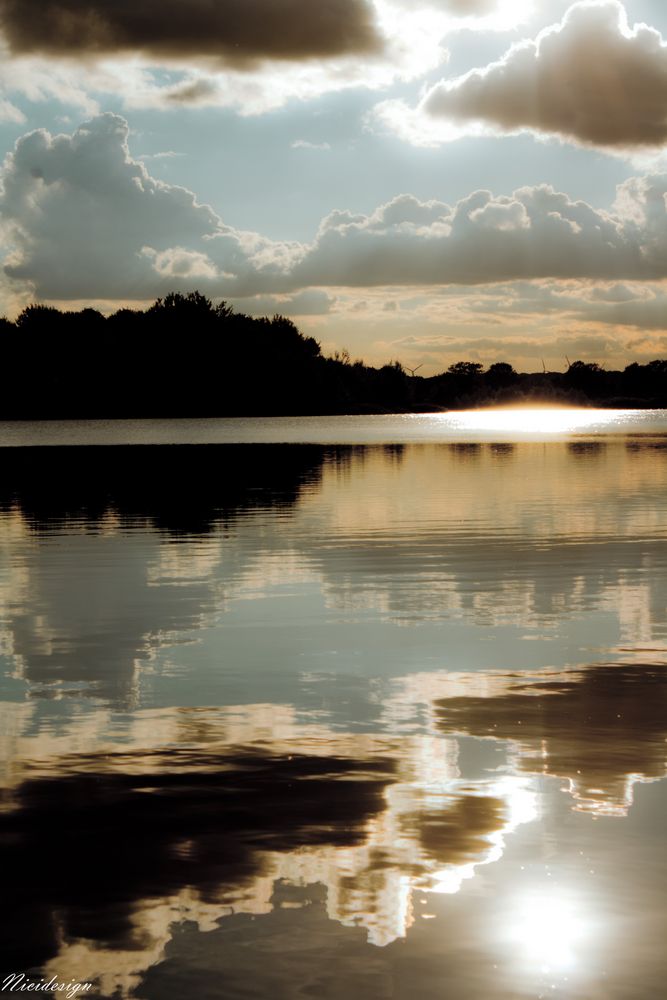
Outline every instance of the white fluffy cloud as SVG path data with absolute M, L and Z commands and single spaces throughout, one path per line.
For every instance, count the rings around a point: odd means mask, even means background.
M 667 142 L 667 45 L 658 31 L 642 23 L 630 28 L 624 6 L 616 0 L 589 0 L 572 5 L 560 23 L 543 30 L 536 38 L 515 44 L 500 60 L 453 79 L 443 79 L 426 93 L 416 111 L 398 102 L 386 102 L 376 109 L 380 119 L 413 141 L 431 142 L 486 130 L 509 133 L 525 129 L 558 136 L 584 144 L 615 149 L 657 147 Z
M 659 245 L 667 228 L 664 211 L 653 223 L 654 233 L 632 221 L 626 223 L 611 214 L 596 211 L 582 201 L 575 202 L 548 186 L 519 189 L 509 198 L 478 190 L 452 207 L 438 202 L 423 203 L 408 195 L 400 196 L 366 217 L 337 211 L 324 220 L 315 243 L 293 267 L 290 277 L 298 286 L 311 284 L 336 286 L 472 284 L 541 277 L 637 278 L 655 277 L 667 267 Z M 641 192 L 637 192 L 638 204 L 643 205 Z
M 614 209 L 604 213 L 547 186 L 521 188 L 506 197 L 478 190 L 453 206 L 402 194 L 367 215 L 340 210 L 328 214 L 311 244 L 280 242 L 228 227 L 211 207 L 199 204 L 193 192 L 152 178 L 145 164 L 132 158 L 127 146 L 128 127 L 124 119 L 108 113 L 88 121 L 71 135 L 53 136 L 41 129 L 21 138 L 3 166 L 0 214 L 6 247 L 4 273 L 18 289 L 28 287 L 38 298 L 54 300 L 144 300 L 167 291 L 198 287 L 208 294 L 229 297 L 290 294 L 303 289 L 334 287 L 431 286 L 473 285 L 545 278 L 608 281 L 646 281 L 667 278 L 667 174 L 634 178 L 621 185 Z
M 203 250 L 203 240 L 215 234 L 229 246 L 230 258 L 243 256 L 237 240 L 209 207 L 200 205 L 190 191 L 154 180 L 142 163 L 132 160 L 127 149 L 128 124 L 116 115 L 106 114 L 87 122 L 71 135 L 52 136 L 42 129 L 24 136 L 4 163 L 0 211 L 5 241 L 11 248 L 3 266 L 7 277 L 28 283 L 40 299 L 143 298 L 159 293 L 160 289 L 219 273 Z

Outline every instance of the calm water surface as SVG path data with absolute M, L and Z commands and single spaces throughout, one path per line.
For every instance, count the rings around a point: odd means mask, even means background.
M 645 1000 L 665 996 L 667 916 L 667 411 L 550 411 L 382 417 L 0 425 L 0 828 L 2 973 L 94 982 L 95 997 L 173 1000 L 209 998 L 473 1000 L 555 997 L 589 1000 Z

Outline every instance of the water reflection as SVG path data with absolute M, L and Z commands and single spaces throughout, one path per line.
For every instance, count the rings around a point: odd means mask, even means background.
M 419 736 L 398 741 L 385 737 L 337 735 L 320 727 L 287 726 L 284 739 L 256 739 L 268 726 L 267 706 L 246 706 L 241 714 L 182 709 L 144 719 L 139 712 L 123 739 L 135 745 L 100 746 L 87 752 L 63 752 L 68 742 L 77 745 L 76 723 L 58 746 L 40 737 L 21 737 L 22 769 L 5 790 L 0 822 L 0 863 L 7 874 L 0 930 L 11 968 L 41 966 L 48 975 L 61 975 L 73 964 L 80 976 L 101 976 L 104 995 L 119 989 L 127 995 L 140 973 L 160 958 L 176 923 L 195 920 L 204 928 L 227 915 L 271 913 L 276 884 L 327 886 L 327 916 L 343 925 L 364 927 L 370 943 L 381 947 L 405 935 L 414 920 L 412 890 L 452 893 L 482 865 L 500 859 L 507 834 L 535 816 L 535 798 L 520 779 L 506 775 L 465 782 L 458 775 L 456 742 Z M 137 746 L 153 733 L 153 745 Z
M 595 814 L 626 815 L 632 803 L 632 790 L 635 783 L 663 778 L 667 772 L 667 666 L 636 664 L 599 664 L 530 681 L 519 677 L 497 678 L 493 691 L 482 697 L 471 694 L 439 699 L 433 703 L 434 723 L 442 732 L 457 732 L 512 741 L 517 747 L 517 763 L 520 770 L 565 778 L 577 809 Z
M 64 448 L 3 449 L 0 453 L 0 512 L 0 622 L 3 627 L 0 650 L 13 659 L 12 676 L 30 682 L 31 693 L 44 697 L 106 696 L 124 704 L 136 704 L 138 672 L 160 646 L 197 631 L 224 601 L 212 578 L 220 566 L 222 552 L 235 518 L 269 510 L 281 519 L 289 517 L 302 490 L 316 485 L 321 474 L 322 453 L 320 449 L 211 448 L 173 448 L 166 455 L 160 448 Z M 215 530 L 215 547 L 204 545 L 201 539 Z M 229 570 L 240 554 L 234 552 L 223 569 Z
M 133 713 L 123 721 L 102 711 L 74 714 L 65 730 L 32 732 L 30 711 L 3 750 L 13 766 L 7 773 L 0 816 L 0 862 L 6 875 L 2 935 L 12 967 L 41 965 L 48 974 L 62 975 L 73 963 L 83 976 L 101 976 L 104 996 L 116 989 L 129 996 L 145 970 L 162 959 L 177 924 L 194 921 L 203 931 L 234 914 L 269 914 L 287 898 L 283 887 L 324 886 L 327 917 L 345 926 L 363 928 L 371 945 L 384 946 L 407 935 L 415 920 L 415 893 L 454 894 L 483 867 L 501 859 L 510 835 L 541 812 L 533 775 L 567 779 L 575 810 L 603 817 L 629 815 L 633 783 L 665 777 L 667 669 L 637 664 L 604 664 L 534 679 L 517 676 L 429 677 L 431 695 L 441 695 L 447 685 L 458 693 L 428 699 L 431 735 L 339 734 L 318 723 L 303 725 L 290 707 L 261 705 L 222 710 L 185 709 Z M 527 963 L 567 970 L 582 940 L 581 911 L 562 890 L 546 886 L 511 903 L 506 940 Z M 462 773 L 460 743 L 451 731 L 506 744 L 506 756 Z M 396 699 L 402 706 L 424 700 L 426 678 L 398 681 Z
M 304 725 L 290 706 L 248 705 L 237 708 L 136 711 L 121 717 L 105 709 L 74 712 L 66 726 L 35 726 L 35 706 L 2 706 L 3 721 L 14 720 L 2 751 L 8 761 L 0 813 L 0 863 L 5 874 L 0 929 L 8 968 L 41 968 L 44 974 L 98 979 L 102 996 L 134 996 L 148 969 L 166 960 L 182 926 L 209 932 L 240 916 L 263 917 L 319 899 L 329 921 L 363 931 L 369 944 L 383 948 L 420 931 L 420 920 L 439 914 L 438 899 L 452 897 L 496 867 L 521 830 L 554 810 L 560 780 L 541 788 L 535 778 L 566 778 L 578 812 L 606 819 L 630 814 L 632 782 L 665 776 L 665 667 L 597 665 L 543 678 L 430 676 L 432 697 L 426 706 L 431 734 L 341 734 L 316 721 Z M 562 865 L 551 833 L 540 850 L 552 863 L 526 879 L 521 874 L 536 850 L 520 853 L 501 880 L 506 908 L 494 932 L 479 930 L 476 947 L 496 947 L 528 974 L 571 975 L 594 935 L 608 939 L 598 900 L 583 899 L 582 888 L 544 879 Z M 616 880 L 628 869 L 618 864 L 618 847 L 601 826 L 593 838 L 561 823 L 554 827 L 588 878 L 595 851 L 608 852 Z M 471 764 L 451 730 L 505 747 L 505 755 Z M 426 678 L 411 691 L 412 677 L 397 682 L 396 702 L 424 699 Z M 459 694 L 440 697 L 447 683 Z M 486 684 L 485 696 L 470 693 Z
M 247 418 L 134 420 L 28 421 L 0 422 L 0 439 L 3 445 L 16 446 L 116 445 L 119 439 L 125 444 L 138 445 L 271 444 L 397 445 L 458 440 L 499 441 L 549 440 L 563 436 L 586 435 L 665 434 L 666 410 L 628 410 L 541 406 L 493 408 L 484 410 L 356 416 Z
M 471 462 L 447 446 L 409 447 L 399 454 L 387 449 L 247 448 L 233 449 L 99 449 L 80 455 L 76 449 L 6 450 L 0 496 L 0 652 L 6 664 L 6 694 L 59 698 L 101 697 L 126 707 L 175 697 L 165 683 L 185 674 L 198 677 L 194 703 L 219 704 L 229 699 L 253 702 L 258 678 L 279 701 L 303 698 L 302 676 L 399 676 L 407 670 L 523 668 L 572 665 L 589 659 L 591 646 L 614 656 L 631 647 L 663 649 L 667 641 L 667 528 L 660 514 L 667 478 L 663 453 L 609 444 L 590 455 L 554 442 L 551 446 L 524 444 L 509 452 L 482 445 Z M 364 724 L 374 709 L 366 703 Z
M 578 894 L 541 886 L 539 891 L 531 891 L 515 902 L 507 930 L 507 940 L 522 962 L 548 974 L 555 972 L 570 971 L 575 964 L 577 956 L 587 949 L 592 931 L 591 921 L 586 919 L 586 911 Z
M 312 447 L 280 449 L 263 446 L 175 446 L 168 449 L 152 446 L 125 447 L 112 445 L 104 447 L 68 447 L 0 448 L 0 512 L 20 512 L 23 523 L 40 534 L 66 528 L 111 530 L 123 527 L 147 527 L 179 537 L 201 534 L 239 514 L 259 509 L 289 510 L 297 501 L 302 490 L 319 482 L 323 458 L 322 448 Z
M 604 967 L 600 956 L 627 910 L 645 915 L 631 945 L 652 984 L 665 927 L 664 900 L 656 897 L 664 851 L 667 643 L 667 526 L 662 515 L 667 478 L 665 441 L 643 438 L 535 443 L 460 439 L 443 445 L 6 450 L 0 454 L 0 862 L 8 876 L 0 930 L 11 967 L 37 967 L 65 978 L 99 978 L 101 994 L 166 998 L 212 993 L 202 970 L 223 963 L 226 996 L 309 994 L 395 996 L 440 996 L 444 980 L 458 997 L 535 996 L 552 983 L 520 978 L 556 969 L 565 996 L 628 999 L 634 987 L 563 986 L 566 976 Z M 269 956 L 265 968 L 252 968 L 259 940 Z M 324 982 L 323 954 L 333 970 Z

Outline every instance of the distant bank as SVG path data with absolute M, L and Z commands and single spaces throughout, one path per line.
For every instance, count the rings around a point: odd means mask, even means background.
M 597 364 L 574 360 L 564 372 L 519 373 L 503 360 L 486 368 L 477 362 L 462 360 L 429 379 L 409 372 L 397 361 L 375 369 L 342 353 L 325 358 L 316 339 L 302 334 L 288 317 L 252 318 L 194 292 L 184 295 L 172 293 L 145 310 L 122 309 L 107 317 L 92 309 L 71 312 L 40 305 L 28 306 L 15 321 L 0 320 L 1 354 L 4 372 L 0 419 L 35 419 L 360 414 L 432 411 L 531 402 L 639 409 L 667 407 L 667 359 L 630 364 L 621 371 L 607 371 Z

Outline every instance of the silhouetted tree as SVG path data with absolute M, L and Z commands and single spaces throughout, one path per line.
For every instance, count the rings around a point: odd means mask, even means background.
M 479 375 L 483 368 L 483 364 L 470 361 L 459 361 L 449 366 L 448 373 L 457 377 L 472 378 Z
M 0 318 L 5 379 L 0 404 L 0 417 L 9 418 L 257 415 L 386 411 L 481 405 L 501 401 L 537 399 L 645 406 L 667 406 L 667 360 L 657 359 L 644 364 L 631 363 L 621 372 L 606 372 L 598 364 L 575 361 L 564 374 L 549 372 L 519 374 L 506 362 L 493 363 L 485 373 L 480 362 L 458 361 L 438 376 L 411 378 L 397 360 L 378 369 L 351 359 L 347 350 L 325 358 L 315 337 L 304 336 L 288 316 L 253 318 L 196 292 L 171 292 L 144 310 L 123 308 L 107 317 L 93 308 L 67 312 L 40 303 L 27 306 L 13 323 Z
M 410 394 L 408 379 L 400 362 L 395 361 L 380 368 L 377 374 L 375 396 L 377 401 L 385 408 L 390 408 L 394 406 L 403 407 L 409 402 Z
M 517 373 L 509 363 L 503 362 L 498 362 L 491 365 L 485 374 L 485 380 L 491 387 L 498 387 L 510 385 L 517 381 L 518 376 Z
M 578 360 L 570 364 L 563 378 L 564 385 L 581 391 L 592 399 L 596 399 L 600 395 L 604 385 L 605 373 L 598 363 L 588 363 Z
M 16 326 L 23 337 L 41 339 L 63 331 L 65 315 L 57 308 L 39 304 L 33 304 L 26 307 L 19 315 L 16 320 Z

